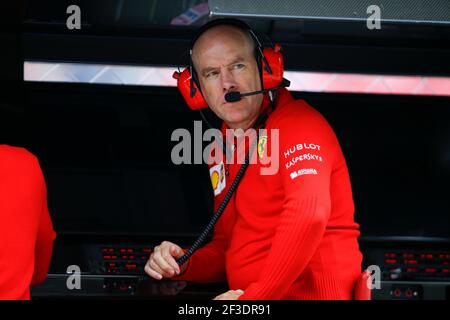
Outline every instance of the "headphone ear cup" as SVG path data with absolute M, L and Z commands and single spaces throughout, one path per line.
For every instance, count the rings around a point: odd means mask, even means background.
M 197 85 L 195 81 L 191 81 L 192 76 L 188 67 L 180 73 L 176 72 L 172 75 L 177 81 L 177 85 L 178 89 L 182 95 L 187 104 L 190 109 L 195 110 L 207 108 L 208 106 Z M 191 97 L 191 95 L 191 88 L 193 93 Z M 193 88 L 190 87 L 192 83 Z
M 284 60 L 283 56 L 281 52 L 281 45 L 277 44 L 272 48 L 268 47 L 263 49 L 263 52 L 265 59 L 262 59 L 263 84 L 265 90 L 266 89 L 276 87 L 281 85 L 283 81 L 284 65 Z M 272 73 L 269 73 L 266 69 L 266 65 L 265 60 L 268 64 Z

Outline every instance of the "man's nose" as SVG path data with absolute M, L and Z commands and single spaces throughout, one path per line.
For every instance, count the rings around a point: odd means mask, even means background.
M 222 85 L 224 92 L 226 92 L 233 91 L 237 89 L 237 84 L 233 75 L 229 70 L 226 69 L 221 72 L 221 75 Z

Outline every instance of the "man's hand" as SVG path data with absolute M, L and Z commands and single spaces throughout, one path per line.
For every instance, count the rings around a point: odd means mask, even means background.
M 147 274 L 153 278 L 160 280 L 164 277 L 169 278 L 173 277 L 182 273 L 186 270 L 187 266 L 187 262 L 183 264 L 180 268 L 176 262 L 175 258 L 181 257 L 184 253 L 181 247 L 173 243 L 167 241 L 163 241 L 160 245 L 155 247 L 149 259 L 146 264 L 144 269 Z
M 230 290 L 226 292 L 215 297 L 213 300 L 237 300 L 244 292 L 245 291 L 239 289 L 237 290 Z

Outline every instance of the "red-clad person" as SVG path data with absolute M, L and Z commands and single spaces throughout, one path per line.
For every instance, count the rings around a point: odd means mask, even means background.
M 178 266 L 175 259 L 183 256 L 183 249 L 167 240 L 156 246 L 145 267 L 147 274 L 156 279 L 166 278 L 199 282 L 227 281 L 231 290 L 216 296 L 217 300 L 332 299 L 353 299 L 355 283 L 360 278 L 362 257 L 358 244 L 359 226 L 354 219 L 354 206 L 349 175 L 345 159 L 336 135 L 324 117 L 304 100 L 295 100 L 286 88 L 273 89 L 273 103 L 268 103 L 268 94 L 255 94 L 273 87 L 263 83 L 276 72 L 277 62 L 271 65 L 271 75 L 259 42 L 250 28 L 240 23 L 226 19 L 211 22 L 200 30 L 191 47 L 192 71 L 196 73 L 195 81 L 207 105 L 223 121 L 222 132 L 234 128 L 237 150 L 243 133 L 258 127 L 259 120 L 266 113 L 265 128 L 268 134 L 259 136 L 254 154 L 261 160 L 248 166 L 240 183 L 214 228 L 213 239 L 194 253 L 186 262 Z M 225 198 L 242 165 L 233 161 L 225 160 L 210 167 L 216 210 Z M 266 168 L 268 149 L 274 159 L 279 159 L 279 166 Z M 182 90 L 188 93 L 188 106 L 199 90 Z M 265 175 L 263 168 L 273 170 Z
M 47 207 L 47 197 L 45 181 L 37 158 L 25 149 L 0 144 L 0 299 L 14 300 L 19 299 L 30 299 L 30 286 L 43 282 L 46 278 L 51 259 L 54 240 L 56 236 Z

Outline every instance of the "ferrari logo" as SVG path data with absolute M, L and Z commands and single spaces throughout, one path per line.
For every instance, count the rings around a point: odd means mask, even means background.
M 257 150 L 259 159 L 262 160 L 263 156 L 264 156 L 264 152 L 266 148 L 267 140 L 267 135 L 264 135 L 260 137 L 259 138 L 257 146 Z

